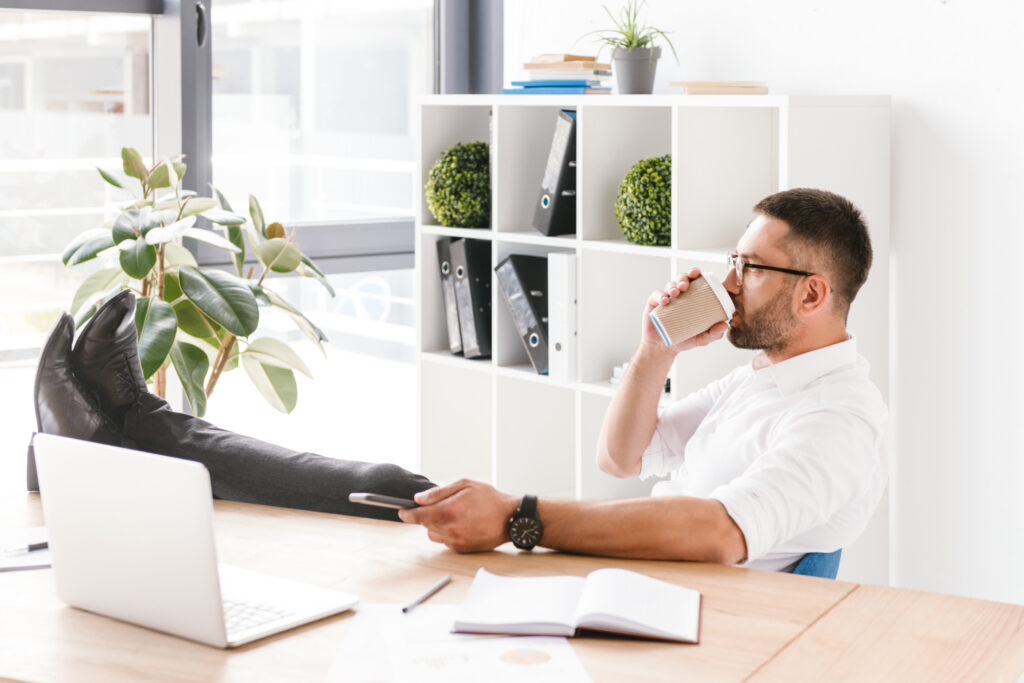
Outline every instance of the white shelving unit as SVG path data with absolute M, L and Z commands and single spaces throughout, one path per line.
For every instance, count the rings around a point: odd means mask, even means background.
M 725 274 L 724 261 L 752 217 L 751 206 L 768 194 L 791 187 L 821 187 L 847 196 L 863 210 L 871 230 L 875 256 L 873 272 L 855 304 L 850 323 L 861 351 L 871 362 L 874 381 L 887 394 L 889 325 L 888 272 L 890 185 L 889 97 L 701 96 L 430 96 L 421 103 L 420 187 L 425 185 L 431 164 L 451 143 L 491 141 L 492 224 L 475 230 L 436 226 L 421 194 L 416 239 L 420 470 L 439 483 L 463 476 L 488 481 L 505 491 L 577 498 L 607 498 L 648 494 L 653 482 L 621 481 L 599 472 L 594 462 L 597 434 L 615 388 L 609 382 L 613 367 L 629 360 L 638 343 L 643 305 L 652 290 L 662 288 L 672 275 L 695 265 L 720 277 Z M 492 359 L 467 360 L 449 353 L 435 244 L 440 236 L 473 238 L 491 244 L 492 267 L 510 253 L 541 255 L 557 251 L 577 255 L 578 381 L 568 385 L 534 373 L 496 284 L 492 283 Z M 625 242 L 614 215 L 614 201 L 623 176 L 637 160 L 672 153 L 672 235 L 670 247 L 644 247 Z M 577 110 L 577 234 L 547 238 L 530 225 L 559 109 Z M 677 400 L 751 358 L 724 341 L 680 355 L 671 373 L 671 392 L 666 401 Z

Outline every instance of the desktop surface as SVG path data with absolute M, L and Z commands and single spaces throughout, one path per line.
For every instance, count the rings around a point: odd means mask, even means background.
M 215 528 L 219 561 L 357 594 L 363 602 L 406 603 L 446 574 L 454 576 L 450 585 L 430 599 L 433 604 L 460 603 L 478 567 L 509 575 L 585 574 L 604 565 L 629 569 L 702 591 L 701 644 L 685 645 L 599 636 L 572 639 L 572 646 L 594 681 L 829 679 L 839 668 L 847 679 L 882 680 L 910 677 L 957 680 L 984 672 L 1014 680 L 1024 668 L 1024 607 L 941 595 L 699 563 L 615 560 L 548 552 L 520 553 L 508 545 L 489 553 L 461 556 L 429 541 L 421 527 L 320 513 L 215 501 Z M 222 651 L 69 607 L 56 598 L 50 569 L 0 575 L 0 677 L 37 681 L 65 680 L 86 681 L 322 681 L 352 624 L 351 612 L 339 615 L 230 651 Z M 0 513 L 8 525 L 29 526 L 44 524 L 38 494 L 0 498 Z

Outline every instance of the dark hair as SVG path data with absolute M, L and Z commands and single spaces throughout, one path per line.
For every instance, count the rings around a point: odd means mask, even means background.
M 815 189 L 800 188 L 783 191 L 769 196 L 754 205 L 755 212 L 783 221 L 788 225 L 789 231 L 783 242 L 783 249 L 793 257 L 809 262 L 795 263 L 793 267 L 808 269 L 815 268 L 825 270 L 837 298 L 837 308 L 844 318 L 857 293 L 866 280 L 872 263 L 872 249 L 867 227 L 859 210 L 848 200 L 834 193 Z

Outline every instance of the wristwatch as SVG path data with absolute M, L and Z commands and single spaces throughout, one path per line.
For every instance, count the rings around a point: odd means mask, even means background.
M 524 550 L 532 550 L 541 540 L 543 528 L 537 512 L 537 497 L 532 495 L 524 495 L 519 507 L 509 521 L 508 530 L 510 538 L 515 547 Z

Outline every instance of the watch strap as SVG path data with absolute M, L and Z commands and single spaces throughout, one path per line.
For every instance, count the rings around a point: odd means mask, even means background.
M 537 505 L 538 501 L 537 496 L 528 494 L 523 496 L 520 504 L 514 515 L 514 518 L 528 517 L 536 519 L 538 517 L 537 512 Z

